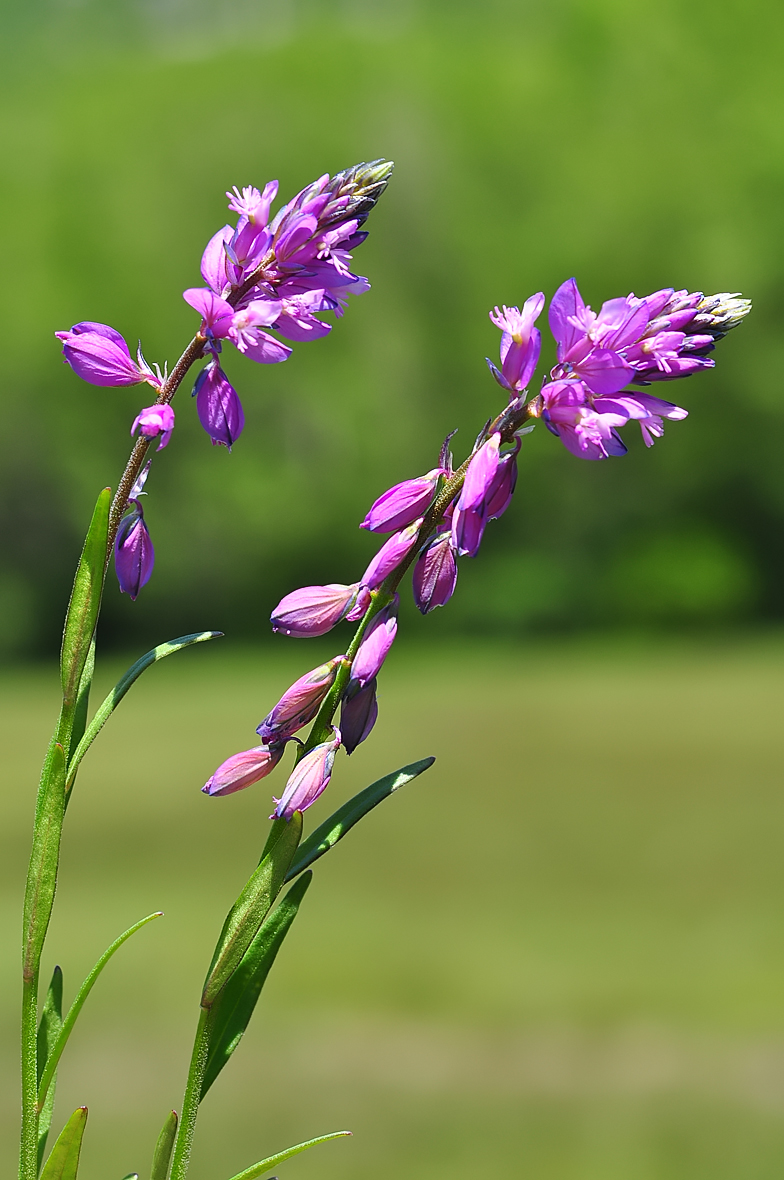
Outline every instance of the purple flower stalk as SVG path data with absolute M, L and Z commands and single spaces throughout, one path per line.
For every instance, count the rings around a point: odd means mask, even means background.
M 351 666 L 351 679 L 363 686 L 377 676 L 394 641 L 397 631 L 397 615 L 400 598 L 395 594 L 392 601 L 373 618 L 360 644 Z
M 175 422 L 174 410 L 167 404 L 156 404 L 156 405 L 143 409 L 134 421 L 131 430 L 131 436 L 139 429 L 142 436 L 152 439 L 160 436 L 160 442 L 157 448 L 159 451 L 166 447 L 171 437 Z
M 225 445 L 230 452 L 232 446 L 244 429 L 244 413 L 239 397 L 216 360 L 199 373 L 194 386 L 193 395 L 196 399 L 197 413 L 201 424 L 212 440 L 213 445 Z
M 224 796 L 243 789 L 269 774 L 275 767 L 283 754 L 285 744 L 273 745 L 261 745 L 235 754 L 222 763 L 202 788 L 203 792 L 210 796 Z
M 333 684 L 339 668 L 345 660 L 345 656 L 340 655 L 314 669 L 298 679 L 284 694 L 256 731 L 265 744 L 287 738 L 313 720 Z
M 373 678 L 361 686 L 358 681 L 350 682 L 343 699 L 341 707 L 341 731 L 344 748 L 348 756 L 368 737 L 374 726 L 378 716 L 377 691 L 377 680 Z
M 335 755 L 341 743 L 341 733 L 333 727 L 333 738 L 316 746 L 304 756 L 295 767 L 279 800 L 273 797 L 276 806 L 270 818 L 284 818 L 289 821 L 296 811 L 303 812 L 315 802 L 328 785 L 332 772 Z
M 139 351 L 135 362 L 122 335 L 110 326 L 95 322 L 83 321 L 73 326 L 70 330 L 54 333 L 63 343 L 64 360 L 84 381 L 104 387 L 123 387 L 146 382 L 158 390 L 162 383 L 161 375 L 153 372 Z
M 361 588 L 358 583 L 353 585 L 331 584 L 323 586 L 310 586 L 299 589 L 284 597 L 272 613 L 271 619 L 273 631 L 297 638 L 315 637 L 325 634 L 350 613 L 358 598 Z
M 434 538 L 420 555 L 414 568 L 413 579 L 413 591 L 415 604 L 423 615 L 438 607 L 445 605 L 451 599 L 456 587 L 458 571 L 451 533 L 446 532 Z
M 397 484 L 376 500 L 370 509 L 360 527 L 373 532 L 385 532 L 398 530 L 412 523 L 423 515 L 433 498 L 440 476 L 446 473 L 441 466 L 430 471 L 426 475 Z
M 370 590 L 376 589 L 392 573 L 408 554 L 416 543 L 419 531 L 424 520 L 420 517 L 407 527 L 389 538 L 371 561 L 361 579 L 361 585 Z

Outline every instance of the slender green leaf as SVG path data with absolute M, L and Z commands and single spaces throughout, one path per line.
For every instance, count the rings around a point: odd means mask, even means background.
M 122 1180 L 139 1180 L 138 1173 L 130 1173 L 125 1176 Z
M 54 970 L 43 1008 L 37 1036 L 37 1080 L 39 1084 L 45 1063 L 55 1043 L 62 1024 L 62 1000 L 63 980 L 61 968 L 57 965 Z M 40 1172 L 54 1108 L 56 1074 L 50 1086 L 39 1120 L 38 1133 L 38 1170 Z
M 38 1093 L 38 1110 L 42 1109 L 50 1085 L 59 1060 L 80 1012 L 92 988 L 106 965 L 119 948 L 136 932 L 156 918 L 163 915 L 159 912 L 155 912 L 136 923 L 115 940 L 100 958 L 83 983 L 63 1022 L 55 1043 L 49 1055 L 41 1077 Z
M 76 1180 L 82 1141 L 88 1112 L 86 1107 L 79 1107 L 65 1125 L 53 1147 L 41 1174 L 40 1180 Z
M 89 725 L 83 733 L 69 763 L 66 787 L 67 792 L 71 788 L 80 762 L 114 710 L 137 679 L 147 668 L 162 659 L 189 646 L 222 636 L 222 632 L 207 631 L 184 636 L 159 645 L 147 653 L 131 666 L 114 687 L 99 707 Z
M 24 919 L 25 941 L 24 970 L 26 978 L 31 979 L 37 969 L 51 915 L 55 895 L 64 807 L 65 757 L 63 746 L 54 741 L 49 748 L 42 773 L 37 800 L 33 842 L 24 903 Z
M 86 729 L 90 694 L 94 672 L 95 656 L 95 636 L 94 634 L 90 645 L 86 662 L 81 676 L 71 728 L 67 762 L 69 762 Z
M 201 1003 L 204 1008 L 210 1008 L 221 990 L 239 965 L 281 889 L 302 833 L 302 813 L 296 812 L 279 832 L 278 837 L 247 883 L 225 921 L 205 983 Z
M 296 1145 L 263 1160 L 231 1178 L 231 1180 L 256 1180 L 264 1174 L 292 1157 L 313 1146 L 341 1137 L 351 1136 L 352 1132 L 348 1131 L 338 1131 Z
M 213 1006 L 210 1033 L 210 1045 L 201 1092 L 202 1099 L 237 1047 L 247 1027 L 269 972 L 286 935 L 292 924 L 313 875 L 308 873 L 296 882 L 272 913 L 268 915 L 233 975 L 218 996 Z
M 165 1121 L 157 1142 L 153 1158 L 151 1173 L 151 1180 L 167 1180 L 172 1153 L 175 1141 L 178 1123 L 178 1117 L 176 1111 L 172 1110 Z
M 64 708 L 73 709 L 99 613 L 107 558 L 109 513 L 111 501 L 111 490 L 107 487 L 99 495 L 77 569 L 65 623 L 61 654 L 61 674 Z
M 357 822 L 382 801 L 429 768 L 435 761 L 435 757 L 429 757 L 406 766 L 380 779 L 348 801 L 314 831 L 300 846 L 286 878 L 287 883 L 332 848 Z

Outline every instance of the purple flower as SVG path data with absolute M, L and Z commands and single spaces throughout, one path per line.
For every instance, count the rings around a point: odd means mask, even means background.
M 374 617 L 364 635 L 351 666 L 351 678 L 363 686 L 378 674 L 397 634 L 397 615 L 399 603 L 399 595 L 395 594 L 392 601 Z
M 349 756 L 368 737 L 376 722 L 378 714 L 378 709 L 376 693 L 377 681 L 373 678 L 361 686 L 358 681 L 350 682 L 341 704 L 341 731 L 344 748 Z
M 447 603 L 453 594 L 456 586 L 458 570 L 450 532 L 446 532 L 434 538 L 420 555 L 415 566 L 413 576 L 413 591 L 415 604 L 421 613 L 425 614 Z
M 211 796 L 222 796 L 236 792 L 258 781 L 270 773 L 275 768 L 285 749 L 285 743 L 273 746 L 261 745 L 235 754 L 222 763 L 202 788 L 203 792 Z
M 283 818 L 290 820 L 296 811 L 302 812 L 311 806 L 325 789 L 330 781 L 336 752 L 341 743 L 341 733 L 333 727 L 333 739 L 316 746 L 303 756 L 292 772 L 280 799 L 272 799 L 277 805 L 270 818 Z
M 394 534 L 385 543 L 371 561 L 361 579 L 361 584 L 369 590 L 376 589 L 392 573 L 408 554 L 417 541 L 419 530 L 424 522 L 420 517 L 406 528 Z
M 627 449 L 617 432 L 617 427 L 624 425 L 629 415 L 615 412 L 600 413 L 591 407 L 587 390 L 580 381 L 557 381 L 543 387 L 541 394 L 544 405 L 542 416 L 549 430 L 558 437 L 571 452 L 581 458 L 596 460 L 625 454 Z
M 358 583 L 353 585 L 331 584 L 323 586 L 310 586 L 299 589 L 284 597 L 272 613 L 271 619 L 273 631 L 297 638 L 319 636 L 328 632 L 349 613 L 356 601 L 361 588 Z
M 169 442 L 175 423 L 175 417 L 173 409 L 167 404 L 156 404 L 156 405 L 143 409 L 134 421 L 131 430 L 132 436 L 139 427 L 141 435 L 150 439 L 160 436 L 161 440 L 156 450 L 162 450 Z
M 193 288 L 185 291 L 183 298 L 202 315 L 201 333 L 208 341 L 210 350 L 216 354 L 220 349 L 219 341 L 228 337 L 239 351 L 258 363 L 280 363 L 290 356 L 292 350 L 262 329 L 274 324 L 281 315 L 283 305 L 279 299 L 259 298 L 247 301 L 237 310 L 213 292 L 204 288 Z
M 519 394 L 526 388 L 537 365 L 541 346 L 541 333 L 533 326 L 544 306 L 544 294 L 540 292 L 528 299 L 521 310 L 516 307 L 509 308 L 504 305 L 502 311 L 497 307 L 489 313 L 491 321 L 503 332 L 500 349 L 501 371 L 487 358 L 487 362 L 498 383 L 513 395 Z
M 71 330 L 54 333 L 63 343 L 64 359 L 82 379 L 93 384 L 106 387 L 128 386 L 146 382 L 158 390 L 162 384 L 160 375 L 153 373 L 139 351 L 138 363 L 133 360 L 124 338 L 113 328 L 96 322 L 84 321 L 73 326 Z
M 496 432 L 485 442 L 473 456 L 469 465 L 457 507 L 462 511 L 475 510 L 482 504 L 494 480 L 499 464 L 500 433 Z
M 397 530 L 409 525 L 424 514 L 432 499 L 440 476 L 445 473 L 441 466 L 430 471 L 426 475 L 397 484 L 377 499 L 371 507 L 360 527 L 373 532 L 384 532 Z
M 127 593 L 132 600 L 136 599 L 140 590 L 150 579 L 154 564 L 154 550 L 144 518 L 142 507 L 138 499 L 133 498 L 128 503 L 132 510 L 130 514 L 123 517 L 118 528 L 114 550 L 116 575 L 122 592 Z
M 333 684 L 338 670 L 345 659 L 341 654 L 301 677 L 287 691 L 256 730 L 265 744 L 289 737 L 315 718 L 321 705 Z
M 484 502 L 484 510 L 487 521 L 497 519 L 505 512 L 509 505 L 516 486 L 518 470 L 517 465 L 517 456 L 521 447 L 521 440 L 516 437 L 514 449 L 506 453 L 500 460 L 494 478 L 488 489 Z
M 454 550 L 461 556 L 475 557 L 479 549 L 487 521 L 484 505 L 480 504 L 478 508 L 462 510 L 456 505 L 452 514 L 451 537 L 451 543 Z
M 240 399 L 217 362 L 214 361 L 199 373 L 194 386 L 193 394 L 196 398 L 197 413 L 202 426 L 211 438 L 214 445 L 223 445 L 230 449 L 244 429 L 244 415 Z

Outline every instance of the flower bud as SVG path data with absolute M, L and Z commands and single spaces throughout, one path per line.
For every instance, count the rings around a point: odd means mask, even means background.
M 174 427 L 175 419 L 174 412 L 170 405 L 157 404 L 153 406 L 143 409 L 134 421 L 131 430 L 132 436 L 139 429 L 141 435 L 150 439 L 160 436 L 161 440 L 156 450 L 162 450 L 168 443 Z
M 138 500 L 131 500 L 132 512 L 121 520 L 115 542 L 115 568 L 121 592 L 128 594 L 133 602 L 136 598 L 140 590 L 150 579 L 154 564 L 154 550 L 144 518 L 142 508 Z
M 345 658 L 341 655 L 320 666 L 298 679 L 285 693 L 273 709 L 256 730 L 264 743 L 290 736 L 314 719 L 322 703 L 333 684 L 338 670 Z
M 397 484 L 386 492 L 374 502 L 360 527 L 373 532 L 384 532 L 398 530 L 410 524 L 424 514 L 432 499 L 442 471 L 440 467 L 430 471 L 426 475 Z
M 418 518 L 406 528 L 394 534 L 386 542 L 371 561 L 361 580 L 362 585 L 372 590 L 380 586 L 387 576 L 392 573 L 408 554 L 416 542 L 420 528 L 423 522 L 422 518 Z
M 329 584 L 325 586 L 310 586 L 299 589 L 284 597 L 272 613 L 271 619 L 273 631 L 297 638 L 314 637 L 325 634 L 346 616 L 354 604 L 360 589 L 360 585 Z
M 233 444 L 240 435 L 244 427 L 244 415 L 240 399 L 217 362 L 212 362 L 197 377 L 193 393 L 196 398 L 197 413 L 202 426 L 211 438 L 214 445 L 225 445 L 230 451 Z
M 276 807 L 270 818 L 283 818 L 290 820 L 295 811 L 304 811 L 312 805 L 326 788 L 331 777 L 336 752 L 341 743 L 341 734 L 337 729 L 333 729 L 334 737 L 329 741 L 320 744 L 304 755 L 295 767 L 279 800 L 273 797 Z
M 132 359 L 127 344 L 119 332 L 109 326 L 94 322 L 86 321 L 74 325 L 70 331 L 54 333 L 63 343 L 64 359 L 82 379 L 90 383 L 106 387 L 117 387 L 135 385 L 146 381 L 156 387 L 160 387 L 160 381 L 146 366 L 142 367 Z
M 392 601 L 375 616 L 365 633 L 351 667 L 351 679 L 357 681 L 363 686 L 377 675 L 394 641 L 397 631 L 397 615 L 399 599 L 396 594 Z
M 477 509 L 482 503 L 494 479 L 499 463 L 499 449 L 501 441 L 500 433 L 496 432 L 481 446 L 471 459 L 457 507 L 462 511 Z
M 273 770 L 284 752 L 285 743 L 277 745 L 262 745 L 233 755 L 220 765 L 201 790 L 208 795 L 213 796 L 228 795 L 244 788 L 260 780 Z
M 486 517 L 482 506 L 475 510 L 461 510 L 459 506 L 455 507 L 452 518 L 452 526 L 451 535 L 453 547 L 460 556 L 475 556 L 480 546 L 486 524 Z
M 413 591 L 415 604 L 421 613 L 425 614 L 447 603 L 455 591 L 458 570 L 451 535 L 444 533 L 434 539 L 419 557 L 415 566 L 413 576 Z
M 348 756 L 368 737 L 376 722 L 378 714 L 376 694 L 377 681 L 374 677 L 362 686 L 356 681 L 351 681 L 341 706 L 341 731 L 344 747 Z
M 509 505 L 516 485 L 518 472 L 517 463 L 517 457 L 522 443 L 518 437 L 514 450 L 508 453 L 501 458 L 494 478 L 488 490 L 484 503 L 484 513 L 486 520 L 496 520 L 505 512 Z

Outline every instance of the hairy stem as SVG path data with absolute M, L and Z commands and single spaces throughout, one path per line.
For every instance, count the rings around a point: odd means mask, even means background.
M 201 1007 L 194 1044 L 174 1151 L 170 1175 L 170 1180 L 184 1180 L 188 1169 L 209 1049 L 209 1025 L 211 1014 L 209 1009 Z
M 20 1180 L 37 1180 L 38 1131 L 39 1116 L 37 1109 L 37 1012 L 38 970 L 37 963 L 31 978 L 23 977 L 22 1022 L 22 1118 L 19 1174 Z

